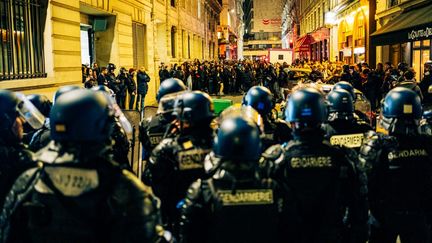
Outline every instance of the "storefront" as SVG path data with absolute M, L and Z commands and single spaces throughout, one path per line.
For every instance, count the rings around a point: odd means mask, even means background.
M 371 35 L 371 47 L 376 49 L 377 54 L 376 63 L 392 62 L 395 66 L 400 62 L 406 62 L 416 71 L 416 80 L 420 81 L 423 75 L 423 65 L 426 61 L 431 60 L 432 19 L 432 5 L 426 6 L 423 5 L 416 8 L 404 11 L 399 15 L 395 17 L 381 28 Z
M 296 44 L 294 50 L 295 54 L 295 58 L 298 59 L 304 60 L 306 59 L 310 60 L 311 58 L 311 44 L 314 40 L 312 36 L 309 34 L 307 34 L 297 39 Z
M 328 60 L 329 56 L 328 50 L 329 44 L 329 29 L 327 28 L 321 28 L 311 33 L 312 38 L 311 47 L 311 60 L 317 61 L 321 61 Z

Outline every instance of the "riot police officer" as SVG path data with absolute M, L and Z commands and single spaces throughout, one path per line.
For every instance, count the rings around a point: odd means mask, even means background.
M 206 162 L 215 167 L 213 176 L 209 179 L 203 180 L 199 179 L 190 186 L 186 198 L 181 204 L 181 214 L 180 233 L 181 242 L 287 242 L 284 222 L 288 219 L 287 196 L 281 189 L 275 181 L 262 178 L 258 176 L 259 166 L 258 162 L 260 158 L 262 148 L 259 130 L 256 123 L 243 116 L 225 117 L 221 122 L 212 151 L 206 158 Z
M 289 238 L 288 242 L 367 242 L 367 216 L 368 212 L 366 196 L 367 190 L 364 175 L 356 168 L 354 159 L 351 153 L 330 145 L 325 137 L 320 125 L 327 120 L 326 106 L 323 97 L 316 89 L 306 88 L 293 93 L 289 99 L 286 120 L 291 123 L 294 138 L 287 145 L 282 148 L 276 145 L 268 149 L 264 155 L 267 161 L 274 164 L 274 172 L 273 177 L 284 185 L 289 192 L 288 196 L 293 199 L 289 217 L 289 226 L 284 229 Z M 344 234 L 348 228 L 348 237 Z M 343 236 L 350 238 L 342 240 Z
M 25 96 L 21 94 L 16 94 L 10 91 L 4 90 L 0 90 L 0 203 L 1 205 L 8 191 L 9 191 L 15 180 L 21 173 L 34 164 L 32 157 L 32 153 L 22 144 L 23 135 L 23 123 L 28 122 L 32 129 L 38 129 L 43 126 L 44 118 L 43 116 Z
M 130 144 L 129 140 L 127 136 L 127 132 L 124 128 L 130 129 L 128 128 L 131 126 L 120 109 L 116 102 L 115 95 L 107 86 L 103 85 L 95 86 L 91 90 L 103 92 L 104 94 L 110 101 L 109 107 L 113 110 L 115 117 L 112 124 L 112 133 L 108 143 L 112 144 L 108 152 L 113 155 L 114 160 L 125 168 L 131 169 L 131 168 L 128 156 L 130 148 Z M 125 125 L 121 125 L 123 121 Z
M 404 88 L 395 88 L 386 95 L 381 107 L 383 119 L 381 121 L 383 127 L 387 130 L 389 135 L 375 135 L 370 137 L 360 149 L 360 160 L 368 170 L 370 210 L 372 216 L 371 237 L 369 242 L 373 243 L 378 242 L 382 243 L 395 242 L 399 235 L 401 242 L 430 242 L 429 226 L 426 221 L 431 212 L 432 206 L 432 162 L 430 155 L 432 155 L 431 138 L 419 134 L 419 124 L 422 114 L 422 110 L 420 98 L 414 91 Z
M 272 112 L 273 108 L 273 96 L 269 89 L 261 86 L 255 86 L 250 88 L 246 95 L 244 96 L 242 104 L 244 106 L 250 106 L 256 110 L 257 110 L 263 119 L 264 133 L 260 136 L 262 137 L 263 145 L 264 150 L 271 146 L 275 144 L 281 144 L 287 142 L 291 139 L 291 130 L 286 122 L 279 119 L 275 119 Z
M 62 95 L 53 107 L 50 115 L 51 135 L 54 142 L 39 152 L 37 156 L 38 166 L 23 173 L 14 185 L 5 202 L 0 219 L 0 241 L 5 242 L 154 242 L 158 236 L 156 230 L 159 220 L 157 201 L 150 193 L 145 190 L 144 186 L 133 174 L 118 167 L 104 152 L 106 148 L 105 142 L 111 135 L 112 122 L 114 115 L 109 107 L 109 102 L 103 94 L 88 90 L 75 90 Z
M 331 145 L 338 145 L 356 149 L 358 150 L 362 144 L 365 133 L 374 129 L 365 122 L 354 118 L 354 108 L 351 94 L 347 91 L 343 89 L 334 89 L 327 95 L 327 99 L 329 106 L 329 114 L 327 122 L 322 126 Z
M 213 141 L 213 129 L 209 126 L 214 117 L 213 103 L 211 97 L 204 93 L 197 91 L 192 92 L 185 92 L 175 101 L 173 114 L 175 115 L 178 132 L 175 137 L 166 138 L 153 150 L 147 167 L 144 175 L 152 188 L 155 195 L 161 199 L 161 206 L 163 219 L 170 229 L 178 220 L 178 213 L 176 206 L 181 199 L 183 199 L 190 184 L 196 180 L 205 176 L 203 162 L 205 157 L 210 151 Z
M 173 96 L 161 105 L 161 99 L 166 95 L 174 93 L 183 91 L 187 89 L 183 82 L 181 80 L 174 78 L 170 78 L 161 83 L 156 97 L 159 104 L 159 109 L 155 115 L 144 120 L 140 125 L 140 140 L 142 144 L 143 148 L 143 159 L 147 161 L 150 156 L 151 151 L 161 142 L 165 135 L 170 124 L 174 119 L 172 112 L 175 96 Z

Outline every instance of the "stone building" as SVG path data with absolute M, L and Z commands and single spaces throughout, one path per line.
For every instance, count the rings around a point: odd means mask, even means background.
M 194 59 L 217 59 L 217 39 L 216 28 L 221 7 L 217 0 L 25 0 L 21 1 L 7 0 L 0 2 L 0 89 L 8 89 L 30 93 L 44 94 L 50 96 L 61 85 L 82 85 L 81 65 L 95 62 L 102 66 L 113 62 L 117 67 L 136 68 L 145 67 L 151 78 L 146 104 L 155 103 L 155 95 L 159 86 L 158 69 L 161 63 L 176 63 Z

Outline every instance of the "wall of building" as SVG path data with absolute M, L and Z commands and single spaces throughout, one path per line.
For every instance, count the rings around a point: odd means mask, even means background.
M 134 41 L 133 24 L 137 23 L 145 26 L 144 40 L 139 43 L 145 43 L 144 51 L 145 67 L 152 80 L 149 85 L 149 90 L 145 100 L 147 105 L 156 103 L 155 97 L 159 84 L 158 75 L 158 68 L 161 62 L 170 63 L 177 63 L 196 58 L 200 59 L 218 56 L 210 52 L 212 46 L 205 43 L 216 43 L 216 30 L 214 26 L 212 33 L 204 19 L 208 11 L 212 10 L 210 21 L 211 25 L 215 26 L 220 11 L 220 6 L 215 5 L 211 8 L 204 7 L 207 2 L 216 0 L 178 0 L 175 7 L 171 7 L 171 0 L 50 0 L 47 9 L 46 24 L 44 34 L 44 43 L 45 67 L 47 74 L 47 78 L 33 79 L 9 80 L 0 82 L 0 89 L 10 89 L 27 93 L 38 93 L 52 97 L 53 92 L 61 86 L 66 85 L 77 85 L 82 86 L 81 65 L 81 46 L 80 25 L 84 22 L 88 23 L 88 16 L 107 18 L 107 30 L 94 33 L 95 59 L 99 66 L 104 66 L 109 63 L 113 63 L 120 67 L 132 68 L 134 64 Z M 175 58 L 171 51 L 171 29 L 174 25 L 176 27 Z M 187 46 L 187 36 L 190 36 L 190 51 Z M 217 52 L 217 47 L 212 49 Z M 186 55 L 190 52 L 191 56 Z

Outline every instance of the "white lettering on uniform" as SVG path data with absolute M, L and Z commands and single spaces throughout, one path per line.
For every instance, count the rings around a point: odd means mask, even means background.
M 273 204 L 273 191 L 270 189 L 253 189 L 249 190 L 237 190 L 234 195 L 231 190 L 223 190 L 218 192 L 218 195 L 221 200 L 223 205 L 226 206 L 250 205 L 258 205 Z
M 76 168 L 62 167 L 46 167 L 45 170 L 47 174 L 53 182 L 54 186 L 66 196 L 78 196 L 86 192 L 96 189 L 99 185 L 99 180 L 97 170 Z M 53 192 L 41 179 L 36 183 L 35 188 L 39 193 L 46 193 L 53 194 Z
M 315 168 L 332 167 L 332 158 L 329 156 L 319 156 L 317 157 L 293 157 L 291 160 L 291 167 L 294 168 Z
M 408 150 L 393 151 L 388 154 L 388 158 L 390 161 L 401 158 L 418 157 L 425 157 L 429 155 L 425 149 L 410 149 Z

